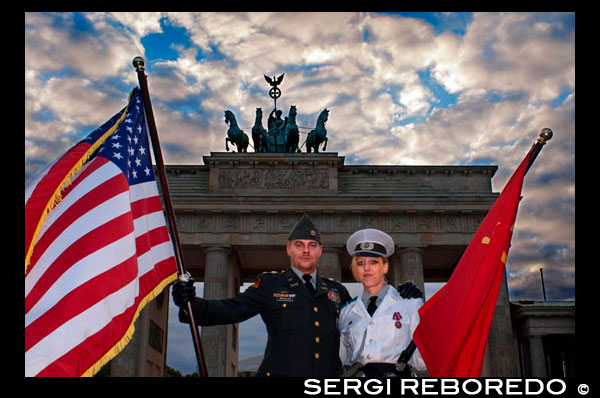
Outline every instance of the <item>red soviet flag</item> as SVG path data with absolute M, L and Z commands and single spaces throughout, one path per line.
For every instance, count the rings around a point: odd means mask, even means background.
M 511 239 L 523 182 L 532 148 L 512 176 L 477 230 L 446 285 L 427 301 L 419 310 L 420 322 L 413 335 L 413 339 L 426 364 L 431 377 L 480 377 L 489 332 L 497 300 Z

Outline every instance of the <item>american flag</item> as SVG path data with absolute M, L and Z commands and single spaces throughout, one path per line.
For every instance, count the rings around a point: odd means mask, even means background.
M 135 88 L 131 93 L 126 107 L 56 160 L 25 188 L 25 376 L 91 376 L 123 349 L 134 332 L 134 322 L 142 308 L 177 277 L 173 248 L 165 222 L 152 165 L 144 109 L 139 89 Z

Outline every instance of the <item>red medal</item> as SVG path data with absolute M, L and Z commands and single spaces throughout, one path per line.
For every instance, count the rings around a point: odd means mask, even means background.
M 399 329 L 399 327 L 400 329 L 402 325 L 400 321 L 396 321 L 395 323 L 395 327 Z

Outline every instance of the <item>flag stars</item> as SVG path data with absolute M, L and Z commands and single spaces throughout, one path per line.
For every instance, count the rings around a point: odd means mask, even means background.
M 100 150 L 105 149 L 104 156 L 111 159 L 123 172 L 131 184 L 137 184 L 141 182 L 145 182 L 154 177 L 150 155 L 149 143 L 146 131 L 146 126 L 144 118 L 142 101 L 138 98 L 137 103 L 133 102 L 129 105 L 128 113 L 124 116 L 120 125 L 115 130 L 108 141 L 101 146 Z

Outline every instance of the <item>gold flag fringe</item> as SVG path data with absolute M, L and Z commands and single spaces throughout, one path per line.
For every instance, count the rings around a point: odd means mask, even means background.
M 72 177 L 79 172 L 92 155 L 120 125 L 127 114 L 128 105 L 123 109 L 123 113 L 116 123 L 99 138 L 82 156 L 67 174 L 61 182 L 49 200 L 44 210 L 43 211 L 35 231 L 32 237 L 25 259 L 25 275 L 27 275 L 27 270 L 33 250 L 36 241 L 42 228 L 46 221 L 49 214 L 62 200 L 62 191 L 72 184 Z M 130 101 L 135 89 L 133 89 L 129 95 L 128 102 Z
M 131 339 L 135 331 L 134 324 L 143 308 L 164 290 L 167 286 L 178 278 L 177 271 L 175 273 L 167 277 L 152 290 L 140 303 L 136 311 L 129 327 L 124 335 L 104 356 L 80 376 L 83 377 L 93 377 L 104 365 L 110 361 L 124 349 Z

